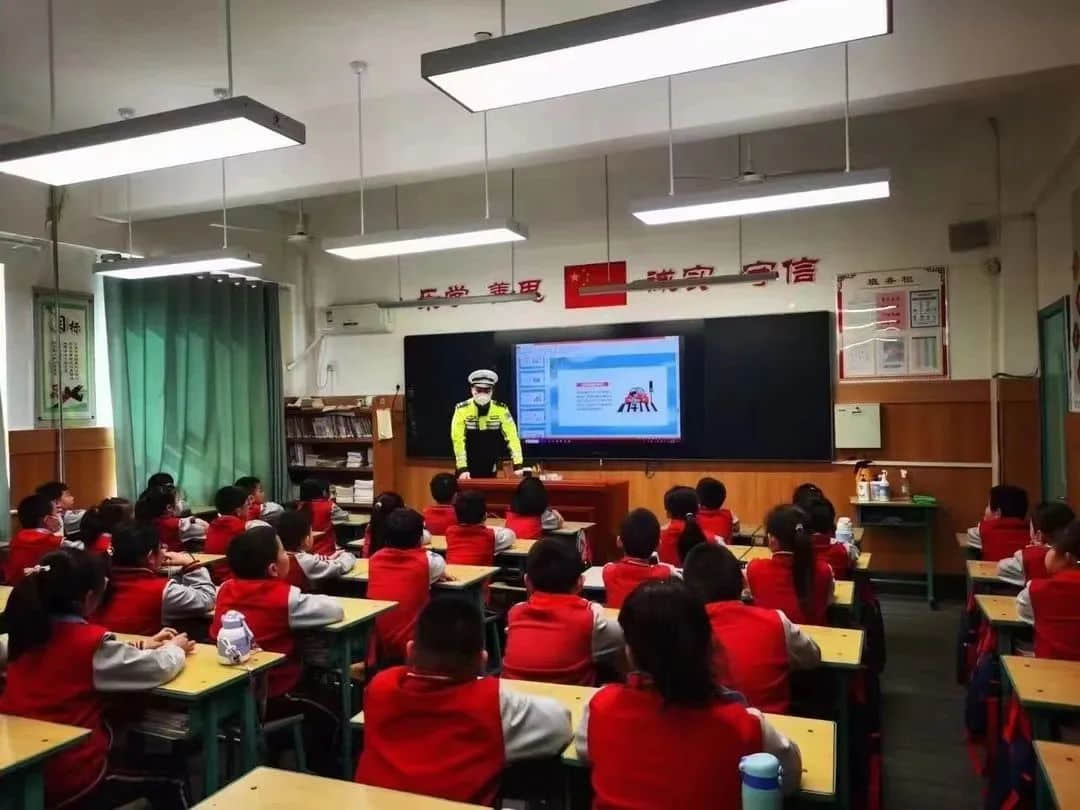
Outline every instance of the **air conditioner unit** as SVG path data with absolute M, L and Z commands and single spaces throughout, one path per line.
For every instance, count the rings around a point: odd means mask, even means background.
M 392 331 L 391 313 L 372 303 L 330 306 L 323 311 L 322 331 L 326 334 L 334 335 L 387 333 Z

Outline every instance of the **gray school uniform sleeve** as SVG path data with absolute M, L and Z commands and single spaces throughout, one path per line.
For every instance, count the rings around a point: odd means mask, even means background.
M 201 540 L 205 539 L 208 527 L 208 523 L 201 519 L 193 517 L 182 518 L 179 523 L 179 538 L 181 542 Z
M 801 785 L 802 772 L 801 753 L 797 745 L 773 727 L 769 723 L 758 710 L 749 707 L 747 711 L 759 718 L 761 724 L 763 748 L 764 752 L 773 754 L 779 761 L 781 770 L 780 777 L 780 788 L 784 795 L 792 795 L 798 791 Z
M 564 523 L 562 515 L 556 510 L 550 508 L 545 510 L 541 517 L 541 526 L 544 531 L 553 531 L 562 527 Z
M 830 542 L 833 544 L 837 544 L 843 546 L 849 559 L 853 564 L 857 562 L 860 555 L 860 551 L 857 545 L 841 540 L 834 538 Z
M 62 518 L 62 530 L 65 535 L 77 532 L 80 530 L 81 521 L 87 510 L 79 509 L 71 509 L 64 512 Z
M 210 578 L 209 571 L 204 567 L 199 567 L 177 575 L 166 584 L 162 598 L 162 618 L 165 625 L 176 619 L 181 619 L 204 615 L 213 610 L 216 599 L 217 590 Z
M 1016 597 L 1017 611 L 1019 618 L 1023 621 L 1030 624 L 1034 624 L 1034 617 L 1033 608 L 1030 595 L 1030 584 L 1028 582 Z
M 506 761 L 510 762 L 526 759 L 559 755 L 570 742 L 573 736 L 569 711 L 557 701 L 551 698 L 528 695 L 515 691 L 504 682 L 499 683 L 500 708 Z
M 443 556 L 430 550 L 426 552 L 427 556 L 429 573 L 429 582 L 433 583 L 437 581 L 442 577 L 446 570 L 446 562 Z
M 967 533 L 968 537 L 968 547 L 981 550 L 982 546 L 981 538 L 978 525 L 968 529 Z
M 288 605 L 290 629 L 307 629 L 320 627 L 340 621 L 344 618 L 344 611 L 341 605 L 334 597 L 316 594 L 305 594 L 293 585 L 290 589 Z
M 94 687 L 99 691 L 124 692 L 150 689 L 168 682 L 184 669 L 186 656 L 183 650 L 172 645 L 165 645 L 155 650 L 141 650 L 108 634 L 103 640 L 93 657 L 92 662 Z
M 349 517 L 349 513 L 335 502 L 334 501 L 331 511 L 331 522 L 343 522 L 347 521 Z
M 304 552 L 299 552 L 295 555 L 295 559 L 309 580 L 314 581 L 339 578 L 351 571 L 356 563 L 356 558 L 351 552 L 343 551 L 329 556 L 317 555 Z
M 495 542 L 494 549 L 496 553 L 507 550 L 512 547 L 517 538 L 513 530 L 503 527 L 494 528 Z
M 593 613 L 594 620 L 592 636 L 592 655 L 594 660 L 610 656 L 621 650 L 625 643 L 622 629 L 618 622 L 609 620 L 605 614 L 603 606 L 591 601 L 590 606 Z
M 790 621 L 782 611 L 777 610 L 784 628 L 786 645 L 790 667 L 794 669 L 809 669 L 817 667 L 821 661 L 821 652 L 817 643 L 797 624 Z
M 1022 586 L 1025 584 L 1025 580 L 1022 557 L 1022 551 L 1018 550 L 1010 557 L 999 560 L 997 564 L 997 573 L 998 577 L 1006 581 Z
M 587 764 L 589 762 L 588 741 L 587 739 L 590 704 L 586 702 L 579 725 L 574 732 L 574 742 L 575 750 L 580 761 Z
M 60 544 L 61 548 L 67 548 L 80 551 L 86 550 L 84 544 L 81 540 L 75 540 L 63 539 Z
M 278 516 L 284 512 L 283 506 L 277 503 L 269 501 L 267 501 L 262 504 L 260 516 L 264 518 L 270 518 L 276 516 Z

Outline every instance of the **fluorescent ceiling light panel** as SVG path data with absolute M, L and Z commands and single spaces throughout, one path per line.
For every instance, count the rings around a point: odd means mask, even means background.
M 245 96 L 218 101 L 0 145 L 0 172 L 18 176 L 55 186 L 60 186 L 286 147 L 305 143 L 306 131 L 304 125 Z
M 512 219 L 491 219 L 451 226 L 438 226 L 416 229 L 377 232 L 359 236 L 323 240 L 324 249 L 330 253 L 350 260 L 361 260 L 521 241 L 527 239 L 527 228 Z
M 488 110 L 673 75 L 891 33 L 891 0 L 663 0 L 653 3 L 423 54 L 421 60 L 421 76 L 470 111 Z
M 259 276 L 251 274 L 251 270 L 262 265 L 262 258 L 241 248 L 227 248 L 190 254 L 134 259 L 122 259 L 94 263 L 93 272 L 99 275 L 130 280 L 135 280 L 199 274 L 227 274 L 229 278 L 248 280 L 259 280 Z
M 637 202 L 632 205 L 633 215 L 647 225 L 657 225 L 750 215 L 762 213 L 807 208 L 886 198 L 890 196 L 890 171 L 885 169 L 803 175 L 794 175 L 752 183 L 734 184 L 723 190 L 684 195 L 665 196 Z

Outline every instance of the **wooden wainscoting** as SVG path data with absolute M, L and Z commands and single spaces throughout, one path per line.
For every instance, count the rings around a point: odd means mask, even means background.
M 1042 499 L 1041 485 L 1041 425 L 1038 378 L 1027 379 L 1002 379 L 994 381 L 998 394 L 998 435 L 1000 455 L 1000 478 L 1002 482 L 1024 487 L 1033 505 Z
M 64 477 L 80 507 L 91 505 L 116 494 L 115 457 L 112 429 L 101 427 L 65 428 L 65 468 Z M 55 429 L 9 430 L 9 444 L 11 479 L 11 502 L 13 509 L 20 499 L 32 493 L 37 486 L 44 482 L 57 479 L 57 438 Z
M 1080 413 L 1068 412 L 1065 419 L 1065 431 L 1067 470 L 1067 481 L 1068 503 L 1074 510 L 1080 507 Z

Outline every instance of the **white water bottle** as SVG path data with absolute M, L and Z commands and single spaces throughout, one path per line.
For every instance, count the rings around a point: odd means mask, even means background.
M 217 655 L 219 663 L 226 665 L 233 665 L 245 663 L 251 656 L 254 636 L 247 624 L 244 616 L 240 611 L 230 610 L 223 615 L 221 625 L 217 639 Z
M 742 757 L 739 766 L 742 782 L 742 810 L 782 810 L 782 797 L 779 785 L 779 761 L 774 755 L 767 753 L 759 753 Z

